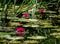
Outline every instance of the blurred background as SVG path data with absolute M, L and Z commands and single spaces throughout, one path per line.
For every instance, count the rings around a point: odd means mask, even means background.
M 59 44 L 60 42 L 60 0 L 0 0 L 0 44 Z M 24 29 L 24 34 L 23 32 L 24 36 L 19 36 L 15 35 L 18 33 L 16 31 L 18 30 L 16 30 L 19 26 Z

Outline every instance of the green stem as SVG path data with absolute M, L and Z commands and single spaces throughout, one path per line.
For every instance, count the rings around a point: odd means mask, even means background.
M 17 0 L 14 0 L 14 15 L 15 13 L 15 5 Z

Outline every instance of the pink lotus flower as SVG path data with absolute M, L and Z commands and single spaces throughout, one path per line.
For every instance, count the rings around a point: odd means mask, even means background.
M 39 11 L 40 13 L 44 13 L 44 9 L 40 9 Z
M 16 31 L 17 31 L 17 35 L 20 36 L 24 36 L 24 33 L 21 32 L 24 32 L 25 29 L 22 27 L 18 27 Z
M 28 18 L 29 14 L 28 13 L 24 13 L 23 16 L 23 17 Z

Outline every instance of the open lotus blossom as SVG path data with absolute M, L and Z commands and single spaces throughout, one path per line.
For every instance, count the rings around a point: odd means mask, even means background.
M 25 29 L 22 27 L 17 27 L 16 31 L 18 36 L 24 36 L 24 33 L 23 33 Z
M 44 9 L 40 9 L 39 11 L 40 13 L 44 13 Z
M 28 18 L 29 14 L 28 13 L 24 13 L 23 16 L 23 17 Z

